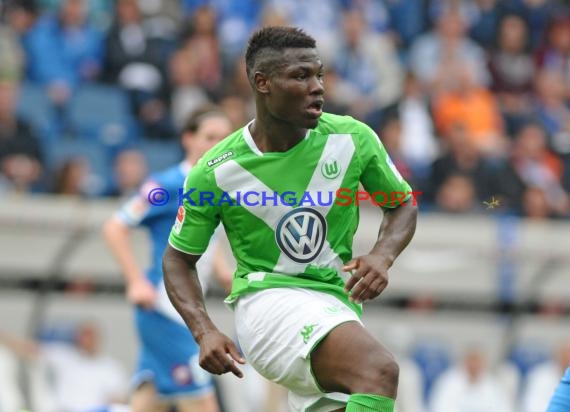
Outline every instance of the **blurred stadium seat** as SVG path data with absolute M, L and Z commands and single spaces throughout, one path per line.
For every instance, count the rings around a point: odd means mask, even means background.
M 18 115 L 31 126 L 38 135 L 42 142 L 44 148 L 48 148 L 53 144 L 57 134 L 57 117 L 53 107 L 43 87 L 29 82 L 23 82 L 20 87 L 20 92 L 17 110 Z
M 419 366 L 424 379 L 424 399 L 427 400 L 431 391 L 432 387 L 438 378 L 452 363 L 452 357 L 450 351 L 450 349 L 441 342 L 435 341 L 425 340 L 417 343 L 411 352 L 411 357 Z
M 69 105 L 68 119 L 71 129 L 77 136 L 89 138 L 99 142 L 108 147 L 114 147 L 123 145 L 135 139 L 138 135 L 135 123 L 131 113 L 129 100 L 127 94 L 119 88 L 106 85 L 93 85 L 84 85 L 77 90 Z
M 76 158 L 82 158 L 86 160 L 89 166 L 90 171 L 89 180 L 90 189 L 94 195 L 101 194 L 108 187 L 113 172 L 111 164 L 111 156 L 108 150 L 95 141 L 87 140 L 61 140 L 57 145 L 51 145 L 46 152 L 46 159 L 49 169 L 56 170 L 68 160 Z
M 183 159 L 183 151 L 178 142 L 154 141 L 142 141 L 137 147 L 141 150 L 147 160 L 149 171 L 154 172 L 162 170 L 175 164 Z
M 507 360 L 514 364 L 524 379 L 530 370 L 539 364 L 548 360 L 552 357 L 548 347 L 543 342 L 535 341 L 520 341 L 515 343 L 508 356 Z
M 93 171 L 100 174 L 108 173 L 109 159 L 106 153 L 100 145 L 95 142 L 72 140 L 67 140 L 60 142 L 56 147 L 52 147 L 48 153 L 48 158 L 51 165 L 56 167 L 71 158 L 78 157 L 85 157 L 89 162 L 89 164 Z

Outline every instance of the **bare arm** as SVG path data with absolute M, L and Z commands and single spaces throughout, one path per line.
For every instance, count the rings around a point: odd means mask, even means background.
M 106 221 L 102 229 L 103 236 L 108 246 L 120 267 L 126 282 L 127 292 L 127 297 L 133 304 L 137 304 L 149 308 L 153 306 L 156 300 L 156 293 L 153 286 L 146 278 L 144 273 L 136 260 L 131 242 L 131 229 L 118 219 L 113 217 Z
M 413 237 L 416 228 L 417 216 L 417 208 L 412 199 L 402 205 L 394 209 L 384 209 L 384 217 L 379 232 L 378 240 L 372 249 L 370 253 L 381 258 L 391 266 L 395 260 L 407 246 Z
M 384 210 L 384 216 L 377 241 L 368 255 L 355 258 L 344 267 L 344 271 L 354 271 L 346 284 L 345 290 L 351 294 L 351 299 L 358 303 L 377 297 L 388 285 L 388 270 L 400 254 L 410 242 L 415 232 L 417 217 L 417 207 L 414 200 L 410 199 L 397 208 Z
M 11 335 L 0 331 L 0 344 L 8 348 L 17 355 L 21 357 L 29 360 L 33 360 L 37 358 L 40 352 L 40 345 L 35 341 L 21 337 Z
M 196 264 L 200 256 L 183 253 L 167 245 L 163 258 L 163 268 L 166 290 L 170 300 L 189 328 L 196 341 L 200 346 L 200 366 L 211 373 L 222 374 L 230 371 L 240 378 L 244 375 L 232 360 L 241 363 L 245 363 L 232 340 L 220 332 L 210 318 L 206 310 L 203 294 L 196 270 Z
M 166 290 L 169 298 L 186 323 L 198 343 L 203 336 L 209 332 L 217 332 L 218 330 L 209 317 L 206 310 L 201 286 L 197 275 L 196 264 L 201 255 L 192 255 L 183 253 L 167 245 L 163 258 L 163 270 Z

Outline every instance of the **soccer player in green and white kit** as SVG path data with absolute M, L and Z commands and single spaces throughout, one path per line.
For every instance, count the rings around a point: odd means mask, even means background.
M 398 366 L 389 352 L 367 332 L 360 320 L 363 302 L 377 297 L 387 285 L 389 268 L 414 235 L 417 209 L 409 195 L 405 201 L 385 207 L 378 240 L 367 255 L 352 258 L 352 242 L 358 223 L 358 207 L 353 203 L 344 207 L 318 195 L 344 188 L 356 193 L 360 182 L 368 192 L 410 192 L 410 188 L 393 165 L 376 134 L 366 125 L 350 117 L 323 113 L 323 68 L 313 38 L 293 27 L 266 27 L 255 33 L 250 39 L 246 55 L 247 74 L 255 94 L 256 116 L 249 124 L 235 132 L 209 151 L 191 171 L 185 183 L 184 205 L 180 207 L 163 259 L 167 293 L 200 345 L 200 366 L 214 374 L 231 373 L 243 377 L 237 363 L 244 363 L 232 340 L 218 330 L 207 314 L 195 269 L 196 264 L 219 222 L 223 223 L 237 263 L 232 290 L 226 301 L 235 311 L 237 337 L 245 357 L 263 376 L 290 389 L 289 404 L 293 411 L 393 411 L 398 381 Z M 246 199 L 246 191 L 259 194 Z M 309 192 L 312 202 L 302 195 Z M 242 195 L 239 207 L 237 191 Z

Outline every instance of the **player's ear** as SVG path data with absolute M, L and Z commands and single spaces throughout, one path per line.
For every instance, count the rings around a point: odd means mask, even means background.
M 269 77 L 265 73 L 258 71 L 254 73 L 254 84 L 256 91 L 262 94 L 268 94 L 270 91 L 270 82 L 271 84 Z

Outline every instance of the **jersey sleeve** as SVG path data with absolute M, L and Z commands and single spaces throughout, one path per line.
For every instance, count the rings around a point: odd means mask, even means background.
M 185 253 L 199 255 L 205 252 L 220 221 L 220 208 L 217 204 L 220 195 L 219 190 L 213 181 L 213 173 L 206 173 L 205 167 L 193 167 L 184 183 L 184 192 L 179 195 L 179 208 L 169 238 L 169 244 L 174 248 Z
M 412 188 L 399 172 L 386 151 L 378 135 L 367 125 L 361 123 L 359 137 L 359 155 L 362 168 L 362 172 L 360 180 L 365 190 L 383 207 L 390 208 L 394 208 L 400 205 L 412 196 Z
M 144 221 L 160 213 L 162 209 L 161 207 L 152 205 L 149 200 L 149 195 L 155 188 L 162 188 L 159 182 L 152 178 L 150 178 L 142 184 L 137 193 L 124 203 L 114 216 L 116 218 L 129 227 L 135 227 L 144 223 Z

